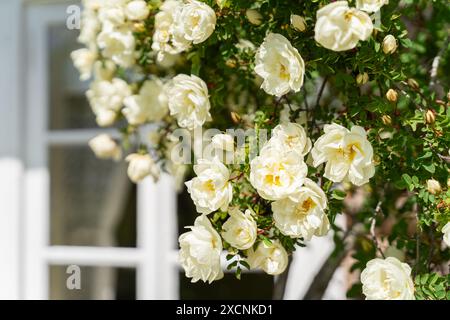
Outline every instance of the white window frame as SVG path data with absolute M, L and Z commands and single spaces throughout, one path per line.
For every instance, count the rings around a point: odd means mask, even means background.
M 26 168 L 24 174 L 24 244 L 22 248 L 25 253 L 23 264 L 23 299 L 49 299 L 49 266 L 73 264 L 87 266 L 131 267 L 136 269 L 136 299 L 178 299 L 178 268 L 175 257 L 177 233 L 176 214 L 176 192 L 171 178 L 165 174 L 157 185 L 149 178 L 138 185 L 137 202 L 137 248 L 66 246 L 50 246 L 49 240 L 50 220 L 50 196 L 49 173 L 47 154 L 48 147 L 52 145 L 86 145 L 89 139 L 104 130 L 99 129 L 48 131 L 47 116 L 49 111 L 48 84 L 48 26 L 65 23 L 67 5 L 62 1 L 54 1 L 41 4 L 28 4 L 25 9 L 26 33 L 25 47 L 26 57 L 26 101 L 25 105 L 26 151 Z

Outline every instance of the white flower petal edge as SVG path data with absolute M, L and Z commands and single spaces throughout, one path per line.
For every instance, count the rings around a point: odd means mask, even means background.
M 222 229 L 222 235 L 224 240 L 228 242 L 232 246 L 241 250 L 245 250 L 252 247 L 257 237 L 257 226 L 256 222 L 253 218 L 250 210 L 246 210 L 244 213 L 237 208 L 233 208 L 228 212 L 230 216 L 227 221 L 223 224 Z
M 179 254 L 179 260 L 186 273 L 186 277 L 193 279 L 190 281 L 194 283 L 200 280 L 211 283 L 216 280 L 222 279 L 224 275 L 221 268 L 220 257 L 222 250 L 222 242 L 220 236 L 211 224 L 206 216 L 199 216 L 195 221 L 194 226 L 188 227 L 192 230 L 183 234 L 179 238 L 180 249 Z
M 269 245 L 263 242 L 259 243 L 255 251 L 252 248 L 247 251 L 248 258 L 248 262 L 251 268 L 254 269 L 260 268 L 270 275 L 278 275 L 284 272 L 288 264 L 288 255 L 286 251 L 279 241 L 275 240 Z
M 232 199 L 233 193 L 232 185 L 229 181 L 230 173 L 227 167 L 216 157 L 209 159 L 200 159 L 196 165 L 194 165 L 194 172 L 198 176 L 185 183 L 198 212 L 204 214 L 208 214 L 219 209 L 226 211 Z
M 415 300 L 414 291 L 414 285 L 411 276 L 411 268 L 408 264 L 400 262 L 397 258 L 391 257 L 384 259 L 377 258 L 368 262 L 366 267 L 361 274 L 361 281 L 363 285 L 363 293 L 366 297 L 366 300 Z
M 301 125 L 294 123 L 288 122 L 290 123 L 283 123 L 278 125 L 273 129 L 271 138 L 269 141 L 268 145 L 276 145 L 280 147 L 284 147 L 288 150 L 293 150 L 299 152 L 304 157 L 311 149 L 312 145 L 311 141 L 307 136 L 305 129 Z
M 359 126 L 353 126 L 350 131 L 344 127 L 334 123 L 324 127 L 325 134 L 320 137 L 315 143 L 311 153 L 313 160 L 313 165 L 316 167 L 326 162 L 324 176 L 334 182 L 341 182 L 347 177 L 354 185 L 360 186 L 368 182 L 375 172 L 375 168 L 373 162 L 373 149 L 370 143 L 367 139 L 365 130 Z
M 315 27 L 315 40 L 325 48 L 335 51 L 345 51 L 355 48 L 359 41 L 364 41 L 368 39 L 372 33 L 373 29 L 373 24 L 367 13 L 354 8 L 349 8 L 347 1 L 337 1 L 327 5 L 317 11 L 317 19 Z
M 450 222 L 447 222 L 443 228 L 442 229 L 443 236 L 443 240 L 446 245 L 450 247 Z
M 329 221 L 325 211 L 327 207 L 327 199 L 326 195 L 320 187 L 312 180 L 306 179 L 297 196 L 276 201 L 272 203 L 273 218 L 275 222 L 275 226 L 285 235 L 297 238 L 301 237 L 306 240 L 310 240 L 313 235 L 318 236 L 326 235 L 330 227 Z
M 170 114 L 176 118 L 179 126 L 191 130 L 202 126 L 207 121 L 211 121 L 210 107 L 211 109 L 208 93 L 208 89 L 205 82 L 197 76 L 193 75 L 189 76 L 184 74 L 180 74 L 172 79 L 172 83 L 168 87 L 167 96 L 170 97 L 168 105 L 169 106 Z
M 360 10 L 365 11 L 370 13 L 380 11 L 381 7 L 389 3 L 389 0 L 356 0 L 356 8 Z
M 304 62 L 297 49 L 292 46 L 288 39 L 279 34 L 269 33 L 257 51 L 255 59 L 255 72 L 264 80 L 261 87 L 269 94 L 280 97 L 291 91 L 298 92 L 303 85 L 305 68 Z

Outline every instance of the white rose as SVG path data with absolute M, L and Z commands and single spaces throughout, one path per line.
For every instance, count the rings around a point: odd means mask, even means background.
M 216 135 L 212 137 L 212 143 L 213 147 L 217 149 L 222 150 L 229 152 L 233 152 L 234 150 L 234 137 L 228 134 L 216 134 Z
M 260 268 L 270 275 L 278 275 L 284 272 L 288 264 L 288 254 L 284 248 L 278 240 L 272 241 L 271 246 L 263 242 L 259 243 L 259 244 L 256 250 L 250 249 L 248 251 L 248 262 L 252 269 Z
M 414 285 L 410 275 L 411 275 L 411 269 L 409 265 L 401 262 L 397 259 L 393 257 L 389 257 L 385 259 L 374 259 L 368 262 L 366 267 L 361 274 L 361 281 L 363 285 L 363 292 L 367 300 L 415 300 L 414 291 Z
M 104 159 L 113 159 L 117 161 L 121 158 L 122 154 L 121 148 L 118 145 L 111 137 L 110 135 L 106 134 L 101 134 L 89 140 L 88 144 L 96 156 L 97 158 Z
M 101 126 L 106 126 L 112 124 L 116 117 L 117 112 L 122 108 L 124 99 L 132 93 L 127 83 L 121 79 L 115 78 L 110 81 L 96 81 L 92 83 L 90 88 L 86 94 L 92 109 L 97 118 L 97 123 Z
M 178 11 L 181 10 L 183 4 L 179 1 L 175 0 L 168 0 L 163 3 L 155 17 L 154 29 L 155 29 L 153 36 L 152 49 L 158 53 L 157 61 L 163 61 L 165 58 L 165 54 L 169 54 L 174 55 L 189 49 L 191 42 L 180 36 L 175 37 L 173 33 L 175 26 L 175 16 Z
M 230 173 L 227 167 L 215 157 L 211 159 L 200 159 L 196 165 L 194 165 L 194 171 L 197 176 L 191 180 L 185 183 L 198 212 L 204 214 L 208 214 L 219 209 L 223 211 L 227 210 L 228 206 L 232 199 L 233 193 L 232 185 L 229 181 Z
M 252 247 L 257 237 L 257 225 L 251 214 L 250 210 L 246 210 L 245 213 L 241 212 L 238 208 L 233 208 L 228 212 L 230 216 L 227 221 L 223 224 L 222 229 L 222 235 L 224 240 L 228 242 L 232 246 L 241 250 L 245 250 Z
M 364 41 L 368 39 L 372 33 L 373 29 L 373 25 L 369 16 L 364 12 L 353 8 L 349 8 L 347 1 L 338 1 L 329 4 L 317 11 L 317 19 L 315 27 L 315 40 L 320 44 L 326 48 L 335 51 L 343 51 L 355 48 L 359 41 Z
M 130 179 L 132 182 L 137 183 L 141 181 L 146 177 L 150 175 L 153 177 L 154 181 L 159 181 L 160 171 L 152 158 L 149 154 L 140 154 L 134 153 L 136 154 L 131 154 L 127 156 L 125 160 L 130 163 L 129 164 L 127 172 Z
M 313 159 L 313 165 L 316 167 L 323 163 L 326 163 L 324 176 L 334 182 L 342 182 L 347 176 L 354 185 L 360 186 L 368 182 L 375 172 L 375 168 L 373 162 L 373 149 L 370 143 L 367 139 L 365 130 L 361 127 L 357 126 L 353 126 L 351 131 L 334 123 L 330 125 L 325 125 L 324 130 L 325 134 L 320 137 L 316 142 L 311 152 Z
M 101 24 L 95 11 L 87 9 L 85 9 L 82 14 L 80 26 L 80 34 L 77 40 L 88 47 L 94 47 L 97 35 L 101 28 Z
M 325 194 L 321 188 L 313 181 L 306 178 L 304 184 L 301 188 L 296 196 L 276 201 L 272 203 L 273 218 L 275 222 L 275 226 L 285 235 L 297 238 L 301 237 L 309 241 L 313 235 L 322 236 L 326 234 L 329 230 L 330 225 L 325 210 L 327 207 L 327 199 Z
M 139 125 L 151 121 L 161 121 L 168 113 L 168 103 L 164 88 L 164 85 L 161 80 L 157 79 L 148 80 L 143 83 L 138 95 L 129 96 L 124 99 L 124 103 L 125 107 L 122 111 L 130 124 L 135 125 Z
M 80 73 L 80 80 L 83 81 L 87 80 L 91 77 L 92 71 L 93 66 L 97 58 L 97 52 L 86 48 L 82 48 L 74 51 L 71 53 L 71 57 L 75 66 Z
M 180 74 L 173 78 L 171 84 L 168 89 L 169 105 L 170 114 L 176 118 L 179 126 L 191 130 L 197 127 L 201 127 L 205 122 L 211 120 L 210 109 L 210 105 L 207 86 L 203 80 L 194 75 L 188 76 L 189 75 Z
M 441 186 L 439 182 L 440 181 L 438 181 L 434 179 L 429 179 L 426 181 L 427 185 L 427 191 L 432 194 L 437 194 L 441 192 L 442 190 Z
M 301 154 L 295 151 L 288 151 L 285 149 L 270 145 L 266 145 L 261 151 L 260 155 L 254 158 L 251 162 L 250 181 L 252 185 L 258 192 L 260 196 L 267 200 L 279 200 L 293 195 L 299 191 L 306 177 L 308 169 Z
M 302 16 L 294 14 L 291 14 L 290 18 L 291 26 L 296 30 L 302 32 L 306 30 L 306 22 L 304 18 Z
M 267 145 L 278 145 L 285 148 L 296 151 L 304 156 L 309 152 L 312 146 L 311 140 L 307 136 L 306 132 L 302 126 L 296 123 L 287 122 L 287 123 L 280 124 L 275 127 L 272 132 L 272 136 Z
M 264 80 L 261 87 L 269 94 L 280 97 L 292 90 L 297 93 L 301 88 L 303 84 L 305 68 L 304 61 L 298 52 L 285 37 L 279 34 L 269 33 L 257 51 L 255 61 L 255 72 Z
M 392 35 L 389 34 L 384 37 L 382 44 L 382 49 L 385 54 L 391 54 L 395 52 L 398 46 L 398 44 L 396 38 Z
M 185 40 L 189 41 L 195 44 L 201 43 L 208 39 L 214 31 L 216 23 L 216 16 L 214 10 L 206 4 L 195 0 L 192 0 L 182 6 L 180 10 L 176 10 L 174 18 L 175 22 L 173 31 L 172 31 L 178 43 L 178 38 L 185 39 L 180 41 L 182 42 Z
M 96 81 L 100 81 L 104 80 L 107 81 L 111 81 L 113 78 L 116 71 L 116 65 L 110 60 L 106 60 L 102 61 L 97 61 L 95 62 L 93 67 L 94 79 Z
M 382 6 L 389 3 L 389 0 L 356 0 L 356 8 L 363 11 L 370 12 L 368 13 L 376 12 L 380 10 Z
M 191 278 L 193 283 L 199 280 L 211 283 L 216 280 L 220 280 L 224 276 L 220 262 L 220 257 L 222 250 L 222 242 L 220 236 L 211 224 L 206 216 L 199 216 L 195 221 L 194 226 L 188 227 L 192 230 L 183 234 L 179 238 L 180 249 L 179 254 L 179 260 L 185 271 L 186 277 Z
M 102 51 L 103 56 L 110 59 L 118 65 L 125 68 L 132 66 L 135 61 L 135 39 L 131 30 L 131 29 L 126 26 L 122 26 L 124 27 L 115 28 L 111 30 L 104 30 L 98 35 L 97 39 L 97 43 L 99 47 Z
M 126 5 L 125 12 L 128 19 L 133 20 L 145 20 L 148 16 L 150 12 L 146 2 L 143 0 L 133 0 Z
M 257 10 L 253 9 L 247 9 L 246 12 L 246 16 L 249 22 L 254 25 L 260 25 L 262 22 L 262 16 Z
M 449 223 L 448 221 L 442 229 L 442 233 L 444 234 L 443 239 L 446 245 L 450 247 L 450 221 Z

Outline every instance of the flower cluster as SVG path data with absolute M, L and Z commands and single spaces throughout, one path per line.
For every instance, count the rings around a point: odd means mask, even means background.
M 432 61 L 416 57 L 400 56 L 401 47 L 408 44 L 407 33 L 395 13 L 390 17 L 394 5 L 386 0 L 306 1 L 293 8 L 290 0 L 280 0 L 274 9 L 268 1 L 130 0 L 85 0 L 79 40 L 85 47 L 71 54 L 82 81 L 92 79 L 86 95 L 99 127 L 119 127 L 121 139 L 102 134 L 88 142 L 96 156 L 102 159 L 125 160 L 128 164 L 128 176 L 135 184 L 150 176 L 157 182 L 162 170 L 174 175 L 179 187 L 186 187 L 199 215 L 187 232 L 179 237 L 179 262 L 192 282 L 202 281 L 210 283 L 224 276 L 223 264 L 239 278 L 243 268 L 261 270 L 271 275 L 279 275 L 287 269 L 293 250 L 333 231 L 339 248 L 345 248 L 348 235 L 356 237 L 354 248 L 363 248 L 354 269 L 361 269 L 362 293 L 369 299 L 415 299 L 410 265 L 414 260 L 415 272 L 439 270 L 450 245 L 450 214 L 448 168 L 448 108 L 450 95 L 443 96 L 444 88 L 431 92 L 422 90 L 416 80 L 405 77 L 408 72 L 425 73 L 410 61 Z M 389 237 L 376 235 L 378 225 L 398 218 L 398 224 L 382 228 L 393 230 Z M 349 230 L 343 232 L 333 221 L 338 214 L 347 216 Z M 382 257 L 385 243 L 399 252 L 398 257 L 376 258 L 377 251 Z M 410 248 L 423 250 L 421 243 L 431 243 L 427 261 Z M 352 203 L 352 197 L 359 192 L 368 193 L 363 205 Z M 227 132 L 231 128 L 251 133 L 242 139 Z M 220 128 L 211 137 L 197 133 L 208 128 Z M 183 184 L 191 163 L 194 177 Z M 436 87 L 437 70 L 426 87 Z M 440 55 L 432 66 L 438 69 Z M 262 136 L 270 131 L 270 140 Z M 417 230 L 414 237 L 407 230 Z

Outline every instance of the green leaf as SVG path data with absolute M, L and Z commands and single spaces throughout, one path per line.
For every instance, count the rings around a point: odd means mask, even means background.
M 333 199 L 340 200 L 344 200 L 347 195 L 348 194 L 344 191 L 338 189 L 334 189 L 336 190 L 333 190 L 333 192 L 331 196 Z

